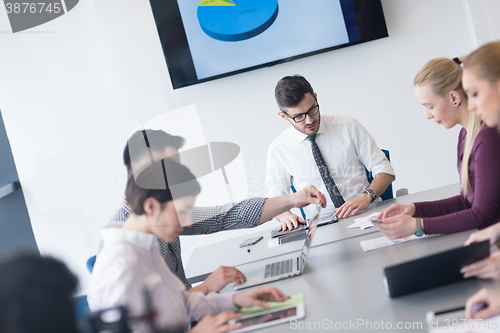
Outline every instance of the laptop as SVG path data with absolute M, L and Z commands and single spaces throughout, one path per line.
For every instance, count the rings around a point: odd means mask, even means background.
M 317 205 L 307 233 L 307 237 L 304 242 L 303 249 L 299 252 L 294 252 L 285 254 L 260 261 L 256 263 L 249 264 L 243 266 L 250 266 L 249 270 L 244 267 L 235 266 L 240 269 L 247 278 L 246 282 L 234 286 L 235 291 L 267 283 L 300 275 L 303 273 L 311 244 L 313 238 L 316 230 L 319 216 L 321 209 L 321 205 Z

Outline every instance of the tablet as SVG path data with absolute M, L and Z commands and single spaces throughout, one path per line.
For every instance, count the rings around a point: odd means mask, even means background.
M 489 240 L 477 243 L 473 243 L 468 246 L 464 246 L 411 261 L 385 268 L 385 275 L 384 284 L 386 288 L 386 293 L 391 297 L 397 297 L 438 287 L 454 283 L 465 280 L 465 279 L 460 271 L 462 267 L 485 258 L 489 256 L 490 250 Z
M 308 219 L 307 224 L 299 224 L 298 228 L 296 228 L 292 230 L 286 230 L 282 231 L 272 230 L 271 233 L 271 237 L 274 238 L 281 236 L 293 234 L 309 228 L 309 224 L 310 222 Z M 339 221 L 338 217 L 334 217 L 332 213 L 320 216 L 318 222 L 318 226 L 321 226 L 329 224 L 338 222 Z
M 236 320 L 229 321 L 231 323 L 241 323 L 242 327 L 231 332 L 246 332 L 256 330 L 275 325 L 286 323 L 290 323 L 290 321 L 305 318 L 305 307 L 303 294 L 297 294 L 287 301 L 281 303 L 283 306 L 279 306 L 280 303 L 276 302 L 270 302 L 270 308 L 268 309 L 256 307 L 239 311 L 242 313 L 242 317 Z
M 318 226 L 320 226 L 328 224 L 335 223 L 339 221 L 338 216 L 333 216 L 333 213 L 329 214 L 320 216 L 318 222 Z

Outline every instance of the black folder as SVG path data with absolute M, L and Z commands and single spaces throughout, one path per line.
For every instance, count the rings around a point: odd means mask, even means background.
M 472 243 L 471 245 L 458 248 L 436 254 L 415 260 L 384 268 L 386 279 L 386 286 L 390 297 L 396 297 L 430 289 L 454 283 L 465 280 L 460 272 L 462 267 L 485 258 L 489 256 L 490 248 L 489 241 L 485 241 L 478 243 Z

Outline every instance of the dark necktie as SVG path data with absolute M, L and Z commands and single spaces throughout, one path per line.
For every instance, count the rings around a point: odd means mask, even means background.
M 342 206 L 345 202 L 336 185 L 332 177 L 326 164 L 319 148 L 315 141 L 316 134 L 306 137 L 311 143 L 311 145 L 313 156 L 318 168 L 329 195 L 333 202 L 336 208 Z

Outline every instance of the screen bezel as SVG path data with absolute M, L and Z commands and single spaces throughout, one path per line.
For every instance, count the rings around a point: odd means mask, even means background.
M 205 78 L 199 79 L 197 77 L 192 57 L 177 1 L 150 0 L 152 10 L 163 51 L 173 88 L 177 89 L 234 75 L 266 67 L 269 67 L 307 57 L 383 38 L 388 37 L 388 32 L 382 7 L 381 0 L 340 0 L 341 2 L 346 1 L 351 1 L 355 12 L 361 39 L 351 42 L 285 58 Z M 159 13 L 168 13 L 167 17 L 163 16 L 161 21 L 159 17 Z

